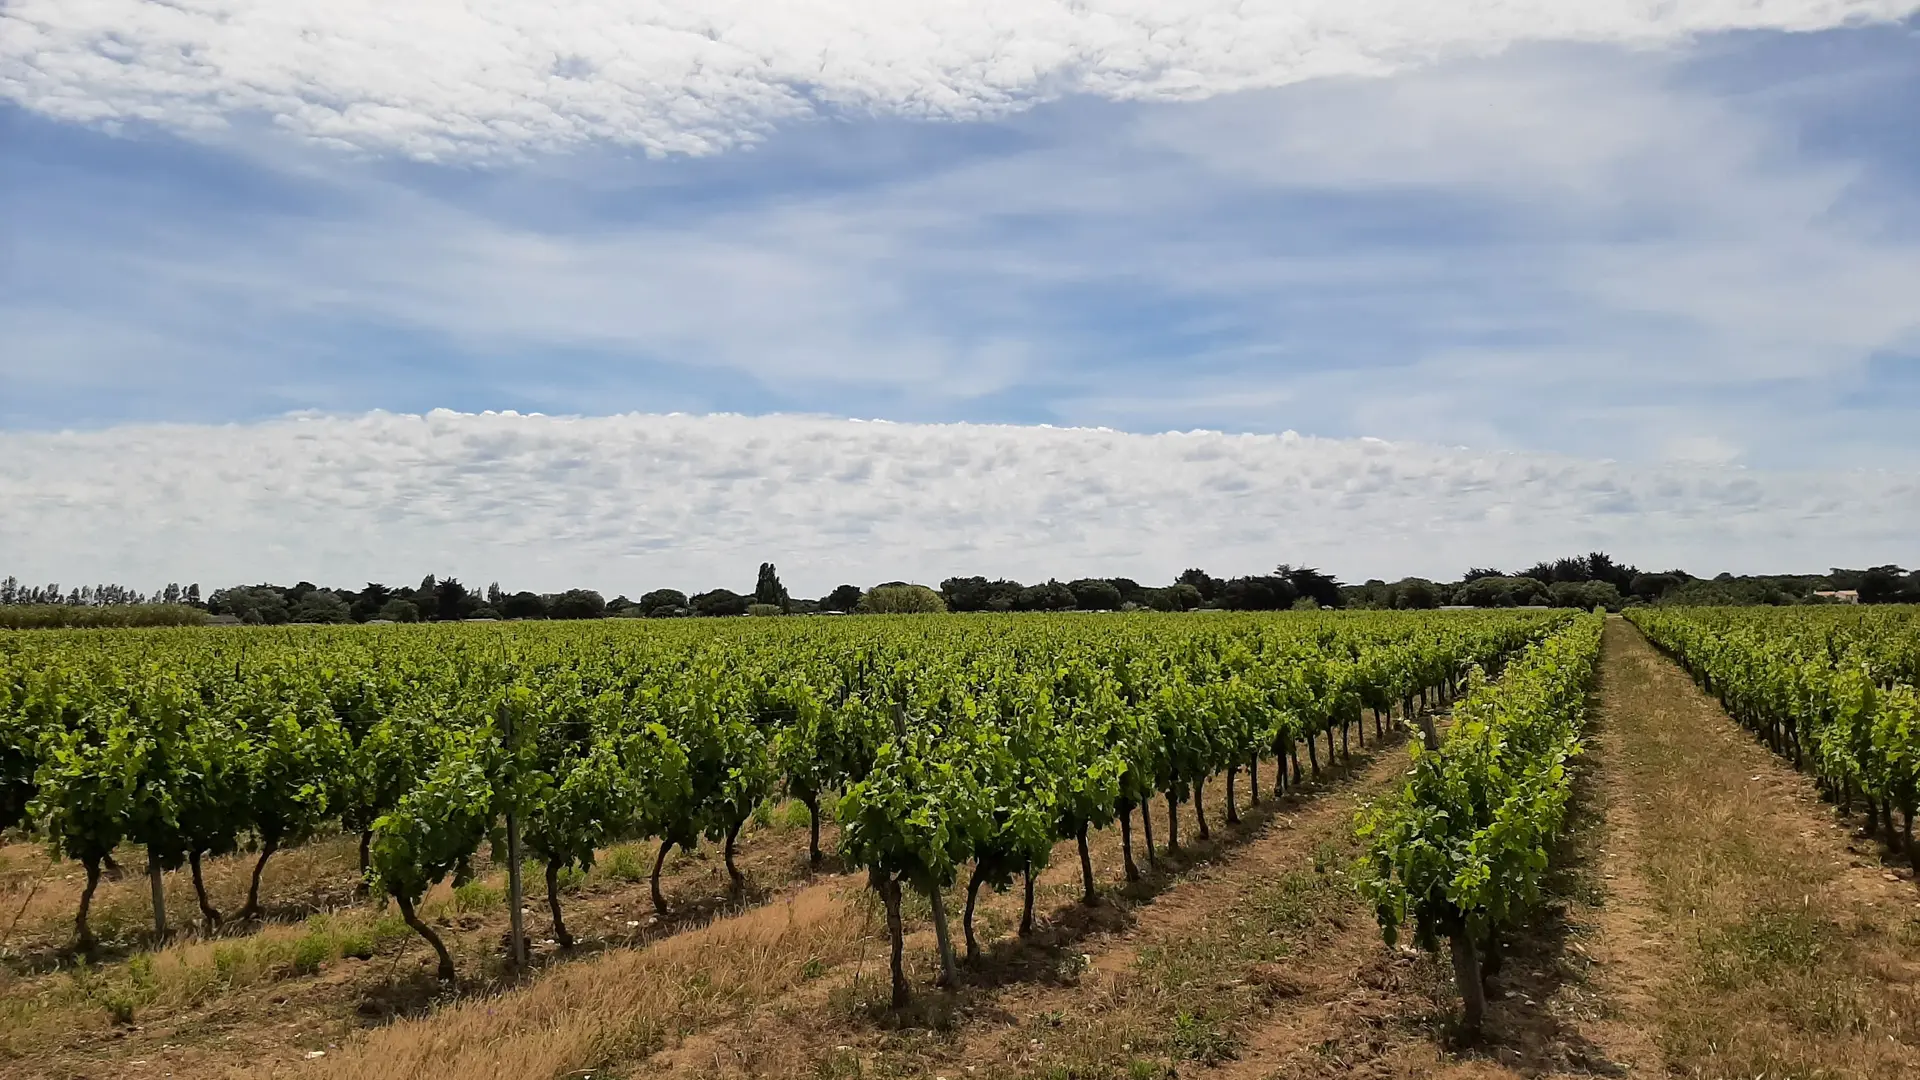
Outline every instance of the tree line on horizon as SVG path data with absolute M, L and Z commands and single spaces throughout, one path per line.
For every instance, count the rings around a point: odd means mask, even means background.
M 0 581 L 0 608 L 33 608 L 37 617 L 9 619 L 0 609 L 0 626 L 135 625 L 197 621 L 213 615 L 251 624 L 688 617 L 755 615 L 950 612 L 1281 610 L 1297 608 L 1432 609 L 1447 607 L 1560 607 L 1616 610 L 1635 604 L 1746 606 L 1823 602 L 1819 592 L 1853 591 L 1862 603 L 1920 603 L 1920 573 L 1889 564 L 1862 570 L 1832 568 L 1827 574 L 1696 577 L 1681 570 L 1646 572 L 1598 552 L 1539 563 L 1514 572 L 1476 566 L 1451 583 L 1414 577 L 1349 586 L 1314 568 L 1281 564 L 1270 574 L 1221 578 L 1190 568 L 1166 586 L 1149 586 L 1125 577 L 1053 580 L 1032 584 L 980 576 L 946 578 L 937 588 L 895 580 L 870 587 L 843 584 L 816 599 L 792 597 L 771 562 L 761 564 L 752 592 L 720 588 L 690 594 L 670 587 L 644 592 L 637 600 L 581 587 L 560 592 L 506 591 L 497 583 L 473 590 L 454 577 L 429 575 L 412 587 L 369 583 L 357 590 L 322 587 L 308 582 L 230 586 L 203 596 L 199 584 L 169 584 L 149 594 L 111 583 L 63 590 L 58 584 L 25 587 L 13 576 Z

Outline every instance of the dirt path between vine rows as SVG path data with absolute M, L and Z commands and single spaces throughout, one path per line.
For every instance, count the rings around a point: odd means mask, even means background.
M 1920 1077 L 1920 897 L 1905 867 L 1886 864 L 1875 841 L 1861 838 L 1820 799 L 1811 782 L 1754 740 L 1623 619 L 1609 621 L 1590 720 L 1588 753 L 1578 762 L 1572 812 L 1539 915 L 1507 940 L 1511 958 L 1497 979 L 1483 1039 L 1459 1046 L 1452 1029 L 1450 981 L 1429 958 L 1396 955 L 1338 933 L 1289 971 L 1295 988 L 1233 1059 L 1202 1075 L 1230 1080 L 1290 1080 L 1297 1077 L 1627 1076 L 1885 1078 Z
M 1361 910 L 1344 873 L 1353 856 L 1353 817 L 1361 801 L 1386 792 L 1407 767 L 1403 743 L 1397 733 L 1387 743 L 1373 742 L 1321 781 L 1283 799 L 1244 809 L 1239 827 L 1220 826 L 1221 784 L 1210 795 L 1217 842 L 1196 846 L 1191 816 L 1181 826 L 1189 848 L 1166 883 L 1111 891 L 1095 911 L 1055 910 L 1052 931 L 1027 944 L 1003 938 L 952 994 L 926 992 L 905 1015 L 886 1011 L 884 972 L 875 960 L 863 981 L 781 1001 L 638 1065 L 622 1075 L 655 1077 L 912 1076 L 979 1077 L 1026 1075 L 1092 1076 L 1163 1075 L 1166 1068 L 1270 1060 L 1267 1021 L 1276 1013 L 1335 990 L 1365 957 L 1383 952 L 1370 915 Z M 910 947 L 931 949 L 924 936 Z
M 1598 986 L 1616 1008 L 1595 1031 L 1633 1075 L 1889 1078 L 1920 1076 L 1920 898 L 1906 869 L 1885 864 L 1875 843 L 1856 836 L 1807 779 L 1745 732 L 1673 662 L 1660 655 L 1630 623 L 1614 618 L 1606 628 L 1597 759 L 1607 785 L 1607 824 L 1600 857 L 1606 901 L 1591 951 Z
M 1181 851 L 1162 854 L 1160 870 L 1131 885 L 1122 877 L 1117 829 L 1102 830 L 1091 845 L 1104 900 L 1091 909 L 1079 904 L 1078 863 L 1072 843 L 1062 845 L 1038 884 L 1039 931 L 1026 942 L 1016 936 L 1020 892 L 983 896 L 978 922 L 986 954 L 951 991 L 933 988 L 934 945 L 924 909 L 909 908 L 908 966 L 917 1002 L 904 1012 L 888 1009 L 883 924 L 862 881 L 852 876 L 826 879 L 758 909 L 634 952 L 610 954 L 561 967 L 529 986 L 492 999 L 469 1001 L 371 1033 L 301 1074 L 358 1078 L 599 1075 L 834 1076 L 852 1067 L 867 1075 L 951 1060 L 962 1075 L 967 1064 L 1017 1061 L 1033 1049 L 1018 1031 L 1033 1014 L 1064 1024 L 1060 1009 L 1079 1010 L 1095 986 L 1129 984 L 1140 958 L 1178 940 L 1202 941 L 1239 895 L 1263 881 L 1285 882 L 1299 895 L 1289 911 L 1302 927 L 1327 925 L 1316 913 L 1330 895 L 1351 896 L 1340 876 L 1357 800 L 1384 789 L 1405 766 L 1398 734 L 1385 747 L 1373 737 L 1343 765 L 1280 801 L 1271 797 L 1272 763 L 1261 769 L 1266 792 L 1258 808 L 1250 805 L 1244 774 L 1238 789 L 1241 824 L 1225 823 L 1225 779 L 1210 784 L 1206 800 L 1213 838 L 1202 842 L 1191 803 L 1181 809 Z M 1156 838 L 1165 845 L 1165 805 L 1154 807 Z M 956 925 L 964 896 L 958 889 L 948 900 Z M 1145 862 L 1144 840 L 1135 822 L 1136 854 Z M 1374 933 L 1349 911 L 1346 925 Z

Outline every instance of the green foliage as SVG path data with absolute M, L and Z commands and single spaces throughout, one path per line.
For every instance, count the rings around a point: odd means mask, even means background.
M 932 735 L 923 728 L 881 745 L 872 773 L 849 788 L 837 811 L 842 824 L 841 849 L 848 862 L 907 882 L 923 893 L 952 885 L 959 865 L 970 857 L 974 842 L 987 831 L 990 811 L 976 777 L 965 761 L 936 752 Z
M 1814 773 L 1829 794 L 1846 806 L 1864 797 L 1877 823 L 1891 829 L 1893 808 L 1911 818 L 1920 808 L 1920 608 L 1897 606 L 1835 606 L 1791 608 L 1690 609 L 1665 607 L 1632 609 L 1628 617 L 1657 645 L 1676 657 L 1739 721 L 1763 735 L 1775 749 Z
M 437 762 L 423 777 L 421 783 L 398 800 L 394 809 L 374 822 L 370 855 L 375 882 L 387 893 L 415 905 L 429 888 L 468 863 L 492 827 L 494 791 L 490 779 L 493 749 L 482 732 L 449 729 L 442 732 L 437 748 Z
M 1456 589 L 1453 600 L 1457 604 L 1478 607 L 1504 607 L 1546 605 L 1552 602 L 1548 587 L 1544 582 L 1531 577 L 1490 576 L 1475 578 Z
M 480 880 L 471 880 L 457 886 L 453 890 L 453 911 L 460 913 L 483 911 L 498 906 L 502 900 L 504 893 Z
M 156 604 L 73 605 L 69 604 L 0 604 L 0 630 L 56 629 L 61 628 L 125 628 L 205 625 L 211 616 L 204 610 L 186 604 Z
M 946 605 L 940 594 L 925 586 L 906 584 L 889 584 L 876 587 L 863 595 L 858 602 L 858 611 L 863 614 L 915 614 L 946 612 Z
M 249 625 L 279 625 L 289 621 L 290 613 L 286 594 L 279 588 L 269 585 L 239 586 L 215 591 L 208 599 L 208 609 L 212 614 L 232 616 Z
M 1237 1057 L 1238 1040 L 1206 1014 L 1183 1010 L 1175 1013 L 1168 1045 L 1178 1057 L 1194 1061 L 1203 1066 L 1214 1066 Z
M 1098 828 L 1168 789 L 1184 796 L 1218 770 L 1358 719 L 1363 704 L 1391 704 L 1503 656 L 1569 618 L 1564 614 L 1296 615 L 1035 615 L 957 619 L 606 620 L 499 625 L 321 626 L 0 634 L 0 813 L 28 822 L 57 854 L 93 863 L 127 839 L 148 843 L 167 868 L 195 853 L 231 851 L 245 838 L 283 847 L 332 826 L 369 837 L 369 885 L 412 905 L 448 876 L 463 884 L 481 843 L 498 839 L 510 810 L 536 870 L 552 865 L 562 889 L 604 854 L 609 878 L 643 879 L 661 840 L 685 848 L 727 836 L 782 792 L 796 801 L 790 824 L 807 824 L 806 803 L 839 822 L 846 858 L 921 892 L 950 885 L 971 861 L 996 888 L 1047 860 L 1055 840 Z M 459 602 L 445 581 L 408 595 Z M 470 885 L 459 903 L 486 906 L 499 898 Z M 368 604 L 394 598 L 370 587 Z
M 1410 777 L 1403 791 L 1362 810 L 1358 832 L 1369 848 L 1357 871 L 1357 887 L 1374 906 L 1386 941 L 1392 945 L 1409 922 L 1419 945 L 1436 950 L 1442 938 L 1465 940 L 1476 950 L 1486 947 L 1496 929 L 1512 923 L 1535 905 L 1572 786 L 1566 763 L 1580 751 L 1586 699 L 1598 658 L 1602 618 L 1584 614 L 1507 665 L 1501 681 L 1479 686 L 1454 705 L 1453 723 L 1436 750 L 1414 744 Z
M 1588 610 L 1600 609 L 1608 611 L 1619 611 L 1625 602 L 1617 588 L 1609 582 L 1560 582 L 1552 584 L 1548 590 L 1552 606 Z
M 643 858 L 632 845 L 623 845 L 613 848 L 600 864 L 599 872 L 611 880 L 628 883 L 644 880 L 648 877 L 649 870 Z

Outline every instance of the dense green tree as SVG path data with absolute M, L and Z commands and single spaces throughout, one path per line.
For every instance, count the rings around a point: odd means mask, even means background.
M 1433 609 L 1440 605 L 1440 591 L 1433 582 L 1422 578 L 1408 577 L 1391 586 L 1391 606 L 1398 609 L 1419 610 Z
M 1157 611 L 1189 611 L 1198 608 L 1204 602 L 1201 594 L 1196 587 L 1189 583 L 1181 582 L 1162 589 L 1150 590 L 1147 597 L 1147 604 Z
M 1597 581 L 1581 582 L 1558 582 L 1548 587 L 1552 606 L 1588 610 L 1599 607 L 1618 612 L 1625 602 L 1618 589 L 1609 582 Z
M 1634 577 L 1629 584 L 1628 593 L 1638 598 L 1651 601 L 1661 599 L 1684 583 L 1684 576 L 1668 573 L 1659 574 L 1641 574 Z
M 1286 580 L 1298 597 L 1311 598 L 1318 606 L 1336 608 L 1343 606 L 1344 598 L 1340 583 L 1331 576 L 1311 567 L 1294 567 L 1282 563 L 1275 571 L 1275 575 Z
M 412 601 L 394 596 L 377 612 L 377 617 L 387 621 L 399 623 L 411 623 L 420 621 L 419 609 Z
M 434 621 L 438 616 L 438 584 L 435 576 L 430 574 L 424 577 L 419 586 L 405 597 L 413 602 L 418 612 L 419 619 L 423 621 Z
M 650 618 L 671 617 L 681 617 L 691 614 L 688 596 L 679 590 L 667 588 L 647 592 L 639 599 L 639 606 L 645 616 Z
M 548 608 L 549 617 L 555 619 L 590 619 L 603 617 L 606 612 L 606 602 L 599 592 L 585 589 L 572 589 L 552 599 Z
M 846 584 L 839 585 L 820 601 L 820 606 L 826 610 L 852 613 L 857 607 L 863 592 L 857 586 Z
M 1112 582 L 1101 579 L 1079 579 L 1069 583 L 1067 587 L 1074 597 L 1075 607 L 1081 610 L 1117 610 L 1124 601 L 1120 591 Z
M 1920 602 L 1920 580 L 1897 565 L 1882 565 L 1862 572 L 1855 587 L 1860 602 L 1869 604 L 1888 603 L 1909 603 Z
M 440 580 L 434 589 L 436 618 L 445 621 L 453 621 L 470 617 L 477 603 L 471 593 L 457 579 L 449 577 Z
M 753 601 L 758 604 L 773 606 L 785 611 L 789 603 L 788 593 L 779 578 L 774 564 L 767 562 L 760 565 Z
M 290 615 L 283 591 L 270 585 L 238 586 L 216 591 L 208 600 L 208 609 L 214 615 L 231 615 L 250 625 L 275 625 L 287 622 Z
M 752 600 L 724 588 L 697 594 L 690 598 L 689 605 L 694 615 L 718 617 L 744 615 Z
M 1176 584 L 1183 584 L 1193 587 L 1200 595 L 1204 602 L 1210 602 L 1217 598 L 1224 589 L 1226 583 L 1211 576 L 1203 570 L 1195 568 L 1183 571 L 1176 579 Z
M 1494 577 L 1476 579 L 1463 585 L 1455 591 L 1454 603 L 1478 607 L 1505 607 L 1543 605 L 1551 600 L 1545 583 L 1530 577 Z
M 289 621 L 303 623 L 344 623 L 352 620 L 352 610 L 348 602 L 329 590 L 316 589 L 301 597 L 289 610 Z
M 939 590 L 949 610 L 956 612 L 977 612 L 986 610 L 991 593 L 990 581 L 982 576 L 948 578 L 942 582 Z
M 363 622 L 379 617 L 382 610 L 392 598 L 392 590 L 382 584 L 369 582 L 355 597 L 350 607 L 350 614 L 354 621 Z
M 1218 606 L 1230 610 L 1255 611 L 1287 610 L 1300 595 L 1284 575 L 1236 577 L 1225 583 L 1217 597 Z
M 1019 593 L 1018 610 L 1027 611 L 1062 611 L 1074 609 L 1076 602 L 1072 590 L 1058 580 L 1050 580 L 1044 583 L 1026 587 Z
M 546 600 L 538 594 L 528 591 L 521 591 L 506 596 L 495 606 L 501 616 L 510 619 L 539 619 L 546 618 L 548 614 L 548 606 Z
M 862 596 L 857 610 L 864 614 L 900 614 L 945 612 L 946 607 L 939 594 L 926 586 L 907 584 L 889 584 L 875 587 Z

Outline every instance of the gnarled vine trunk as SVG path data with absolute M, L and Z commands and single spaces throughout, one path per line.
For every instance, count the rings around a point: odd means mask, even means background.
M 650 876 L 651 897 L 657 916 L 665 918 L 668 912 L 667 905 L 659 883 L 665 858 L 673 846 L 672 841 L 663 841 L 658 851 Z
M 562 949 L 570 949 L 575 945 L 575 940 L 565 927 L 559 897 L 559 888 L 558 877 L 561 866 L 560 860 L 549 860 L 546 866 L 546 885 L 555 940 Z
M 1023 868 L 1024 889 L 1023 908 L 1018 933 L 1023 938 L 1031 936 L 1034 928 L 1034 875 L 1030 859 Z
M 1169 790 L 1166 794 L 1168 825 L 1168 836 L 1165 847 L 1169 852 L 1179 850 L 1179 838 L 1178 799 L 1173 791 Z
M 820 816 L 818 795 L 810 792 L 802 796 L 802 801 L 808 810 L 810 830 L 809 843 L 809 865 L 818 866 L 823 858 L 820 846 Z
M 926 890 L 932 913 L 941 969 L 936 985 L 943 987 L 951 987 L 956 979 L 954 951 L 944 897 L 944 891 L 936 883 Z
M 210 933 L 219 926 L 222 920 L 218 910 L 212 906 L 207 895 L 202 875 L 201 852 L 196 850 L 189 854 L 190 875 L 206 930 Z
M 744 876 L 737 867 L 734 860 L 737 838 L 743 823 L 735 822 L 726 833 L 723 852 L 723 860 L 730 878 L 730 895 L 737 898 L 744 895 L 746 882 Z
M 1484 1018 L 1486 1000 L 1480 960 L 1477 949 L 1470 936 L 1463 932 L 1450 938 L 1450 949 L 1455 978 L 1463 1003 L 1463 1028 L 1469 1036 L 1476 1036 L 1480 1033 Z
M 429 943 L 438 957 L 437 977 L 441 982 L 455 982 L 456 975 L 452 960 L 442 940 L 432 928 L 419 918 L 411 901 L 403 896 L 395 896 L 405 923 Z
M 1076 837 L 1083 881 L 1083 903 L 1089 906 L 1097 904 L 1098 900 L 1090 858 L 1088 843 L 1088 826 L 1083 822 L 1078 827 Z
M 147 868 L 149 880 L 155 938 L 156 942 L 164 942 L 168 936 L 168 929 L 164 883 L 164 871 L 160 860 L 155 853 L 149 851 Z
M 886 912 L 890 941 L 891 1002 L 894 1007 L 903 1007 L 910 1002 L 910 994 L 904 970 L 904 940 L 901 907 L 900 883 L 872 870 L 878 889 L 881 893 Z
M 76 915 L 74 949 L 84 954 L 93 952 L 97 943 L 91 931 L 88 919 L 92 900 L 95 894 L 102 872 L 102 858 L 82 858 L 87 877 Z
M 241 920 L 256 919 L 263 915 L 259 902 L 259 892 L 264 868 L 268 860 L 278 849 L 278 837 L 264 839 L 261 853 L 252 873 L 247 901 L 236 917 Z
M 967 959 L 970 965 L 978 962 L 980 952 L 974 929 L 974 916 L 979 890 L 985 879 L 983 866 L 977 862 L 969 881 L 966 901 L 963 913 L 963 932 L 967 950 Z

